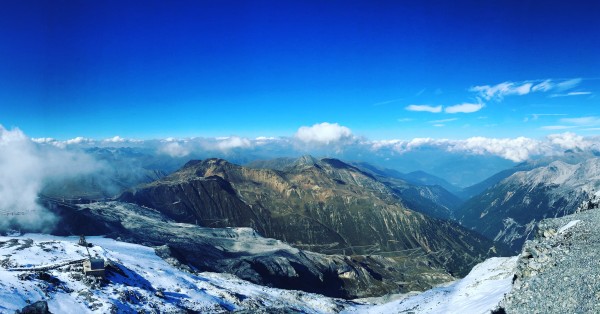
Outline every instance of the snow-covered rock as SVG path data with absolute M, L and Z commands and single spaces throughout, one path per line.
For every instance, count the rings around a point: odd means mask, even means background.
M 204 272 L 193 274 L 174 267 L 156 255 L 153 248 L 102 237 L 88 237 L 88 241 L 94 245 L 89 249 L 91 256 L 103 258 L 108 262 L 106 281 L 89 278 L 82 274 L 80 261 L 87 257 L 86 249 L 78 244 L 79 237 L 62 237 L 39 234 L 27 234 L 20 236 L 0 237 L 0 313 L 13 312 L 31 303 L 42 300 L 47 302 L 52 313 L 136 313 L 143 310 L 149 313 L 184 313 L 188 312 L 215 313 L 242 311 L 257 313 L 283 312 L 318 313 L 403 313 L 410 310 L 416 313 L 486 313 L 495 308 L 500 300 L 510 289 L 516 258 L 491 258 L 476 266 L 466 278 L 420 293 L 401 296 L 391 301 L 385 298 L 350 301 L 332 298 L 310 293 L 265 287 L 247 282 L 229 274 Z
M 490 188 L 466 202 L 458 211 L 457 216 L 462 224 L 477 231 L 490 238 L 507 244 L 515 251 L 519 251 L 526 239 L 530 239 L 534 234 L 536 224 L 543 219 L 548 218 L 560 217 L 571 214 L 581 209 L 588 209 L 591 205 L 581 204 L 600 190 L 600 158 L 591 158 L 575 164 L 571 164 L 563 161 L 555 161 L 546 166 L 542 166 L 529 171 L 523 171 L 517 172 Z
M 226 274 L 208 273 L 192 274 L 175 268 L 156 255 L 153 248 L 121 242 L 101 237 L 89 237 L 88 241 L 95 245 L 89 249 L 91 255 L 103 258 L 111 264 L 107 269 L 107 281 L 93 279 L 83 276 L 80 264 L 63 265 L 68 261 L 81 260 L 87 256 L 85 248 L 77 244 L 79 237 L 60 237 L 37 234 L 27 234 L 19 237 L 0 237 L 0 313 L 11 313 L 39 300 L 46 300 L 52 313 L 136 313 L 141 310 L 151 313 L 184 313 L 188 311 L 206 313 L 218 313 L 244 309 L 249 310 L 287 309 L 311 313 L 337 313 L 352 303 L 346 301 L 298 291 L 283 290 L 259 286 Z M 28 271 L 23 269 L 39 269 L 45 267 L 44 272 Z

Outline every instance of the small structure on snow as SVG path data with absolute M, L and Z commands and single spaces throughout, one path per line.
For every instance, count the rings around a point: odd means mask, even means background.
M 86 276 L 90 276 L 103 277 L 105 276 L 105 264 L 104 259 L 98 258 L 91 258 L 90 256 L 90 258 L 84 261 L 83 264 L 83 271 Z
M 105 263 L 104 259 L 100 258 L 92 258 L 89 252 L 89 247 L 91 246 L 86 240 L 84 235 L 80 235 L 79 245 L 85 246 L 88 254 L 88 259 L 83 262 L 83 271 L 86 276 L 105 277 Z

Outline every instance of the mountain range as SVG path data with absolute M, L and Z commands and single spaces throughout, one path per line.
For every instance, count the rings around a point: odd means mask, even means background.
M 461 224 L 479 232 L 489 238 L 507 244 L 515 251 L 520 249 L 526 239 L 532 236 L 537 222 L 545 218 L 561 217 L 572 213 L 600 187 L 600 158 L 591 158 L 584 161 L 572 164 L 561 160 L 554 161 L 545 166 L 540 166 L 528 171 L 518 171 L 490 187 L 480 194 L 470 199 L 456 212 L 457 217 Z

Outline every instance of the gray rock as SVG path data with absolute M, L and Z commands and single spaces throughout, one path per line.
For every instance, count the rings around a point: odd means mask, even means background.
M 516 268 L 513 288 L 500 304 L 500 308 L 509 313 L 600 313 L 600 269 L 597 264 L 600 259 L 600 235 L 597 231 L 597 227 L 600 223 L 600 210 L 588 210 L 579 213 L 559 218 L 542 220 L 538 225 L 539 231 L 536 238 L 526 242 Z M 570 223 L 570 227 L 566 229 L 560 229 Z

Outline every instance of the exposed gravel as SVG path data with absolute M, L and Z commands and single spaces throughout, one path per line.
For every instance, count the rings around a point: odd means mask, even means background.
M 538 226 L 538 233 L 535 239 L 526 242 L 518 261 L 512 290 L 500 304 L 507 313 L 600 313 L 600 233 L 597 228 L 600 224 L 600 209 L 594 209 L 559 218 L 543 220 Z

